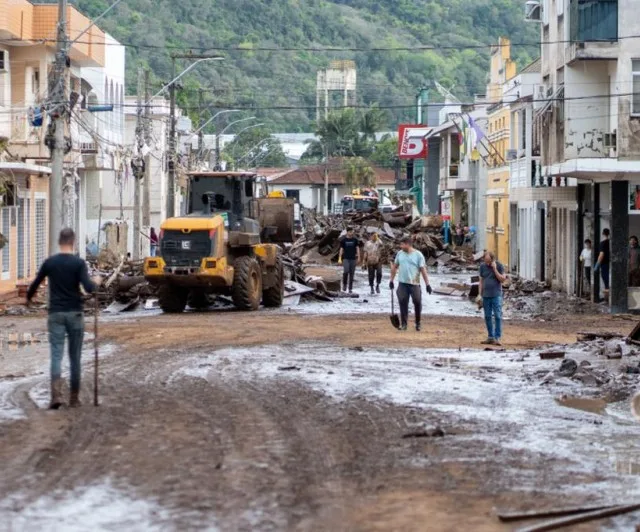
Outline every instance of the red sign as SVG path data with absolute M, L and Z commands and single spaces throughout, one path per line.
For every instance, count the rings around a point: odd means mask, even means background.
M 426 159 L 428 155 L 428 142 L 425 138 L 431 128 L 423 125 L 418 125 L 400 124 L 398 131 L 398 137 L 399 141 L 398 154 L 400 159 Z

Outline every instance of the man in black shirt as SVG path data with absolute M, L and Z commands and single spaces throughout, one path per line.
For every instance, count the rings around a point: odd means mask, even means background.
M 353 282 L 357 264 L 360 262 L 360 241 L 354 236 L 354 232 L 352 228 L 347 228 L 347 233 L 345 238 L 341 241 L 339 255 L 339 263 L 343 265 L 343 291 L 346 292 L 348 287 L 349 293 L 352 293 L 353 289 Z
M 603 239 L 600 243 L 599 252 L 596 264 L 594 268 L 594 272 L 600 271 L 604 286 L 605 291 L 609 291 L 609 276 L 610 254 L 610 230 L 606 228 L 602 231 Z
M 86 263 L 74 254 L 75 233 L 70 229 L 64 229 L 60 232 L 59 241 L 60 253 L 49 257 L 42 265 L 36 278 L 28 289 L 27 302 L 31 301 L 41 283 L 48 277 L 49 283 L 48 327 L 50 347 L 51 398 L 50 409 L 57 409 L 63 404 L 62 393 L 61 365 L 64 351 L 65 336 L 68 336 L 71 380 L 69 405 L 73 407 L 80 405 L 79 399 L 81 368 L 81 355 L 84 331 L 83 299 L 80 290 L 80 284 L 88 294 L 95 291 L 95 284 L 89 278 Z

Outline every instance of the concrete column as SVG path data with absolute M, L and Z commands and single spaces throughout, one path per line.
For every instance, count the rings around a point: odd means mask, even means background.
M 628 192 L 628 181 L 612 181 L 611 186 L 611 263 L 610 265 L 611 275 L 610 295 L 611 313 L 626 313 L 628 309 L 628 253 L 627 248 L 629 235 Z
M 591 186 L 592 192 L 593 218 L 591 241 L 592 239 L 593 255 L 592 264 L 595 266 L 597 260 L 599 243 L 601 238 L 600 223 L 600 184 L 594 184 Z M 600 276 L 599 272 L 592 272 L 592 301 L 596 302 L 600 302 Z

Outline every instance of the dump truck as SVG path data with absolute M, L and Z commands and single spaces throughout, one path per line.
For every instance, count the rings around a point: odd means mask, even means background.
M 262 303 L 265 307 L 280 307 L 284 297 L 284 269 L 279 244 L 292 241 L 294 237 L 294 201 L 284 198 L 257 198 L 256 174 L 248 172 L 196 172 L 187 175 L 187 215 L 167 219 L 160 227 L 158 255 L 144 260 L 144 274 L 149 283 L 158 286 L 159 304 L 163 311 L 169 313 L 180 313 L 188 306 L 196 310 L 208 307 L 211 302 L 211 296 L 220 295 L 230 296 L 236 308 L 243 310 L 257 310 Z

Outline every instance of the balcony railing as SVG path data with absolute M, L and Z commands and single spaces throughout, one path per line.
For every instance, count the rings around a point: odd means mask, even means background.
M 579 42 L 600 41 L 618 41 L 618 0 L 571 0 L 570 25 L 570 35 L 571 41 Z

